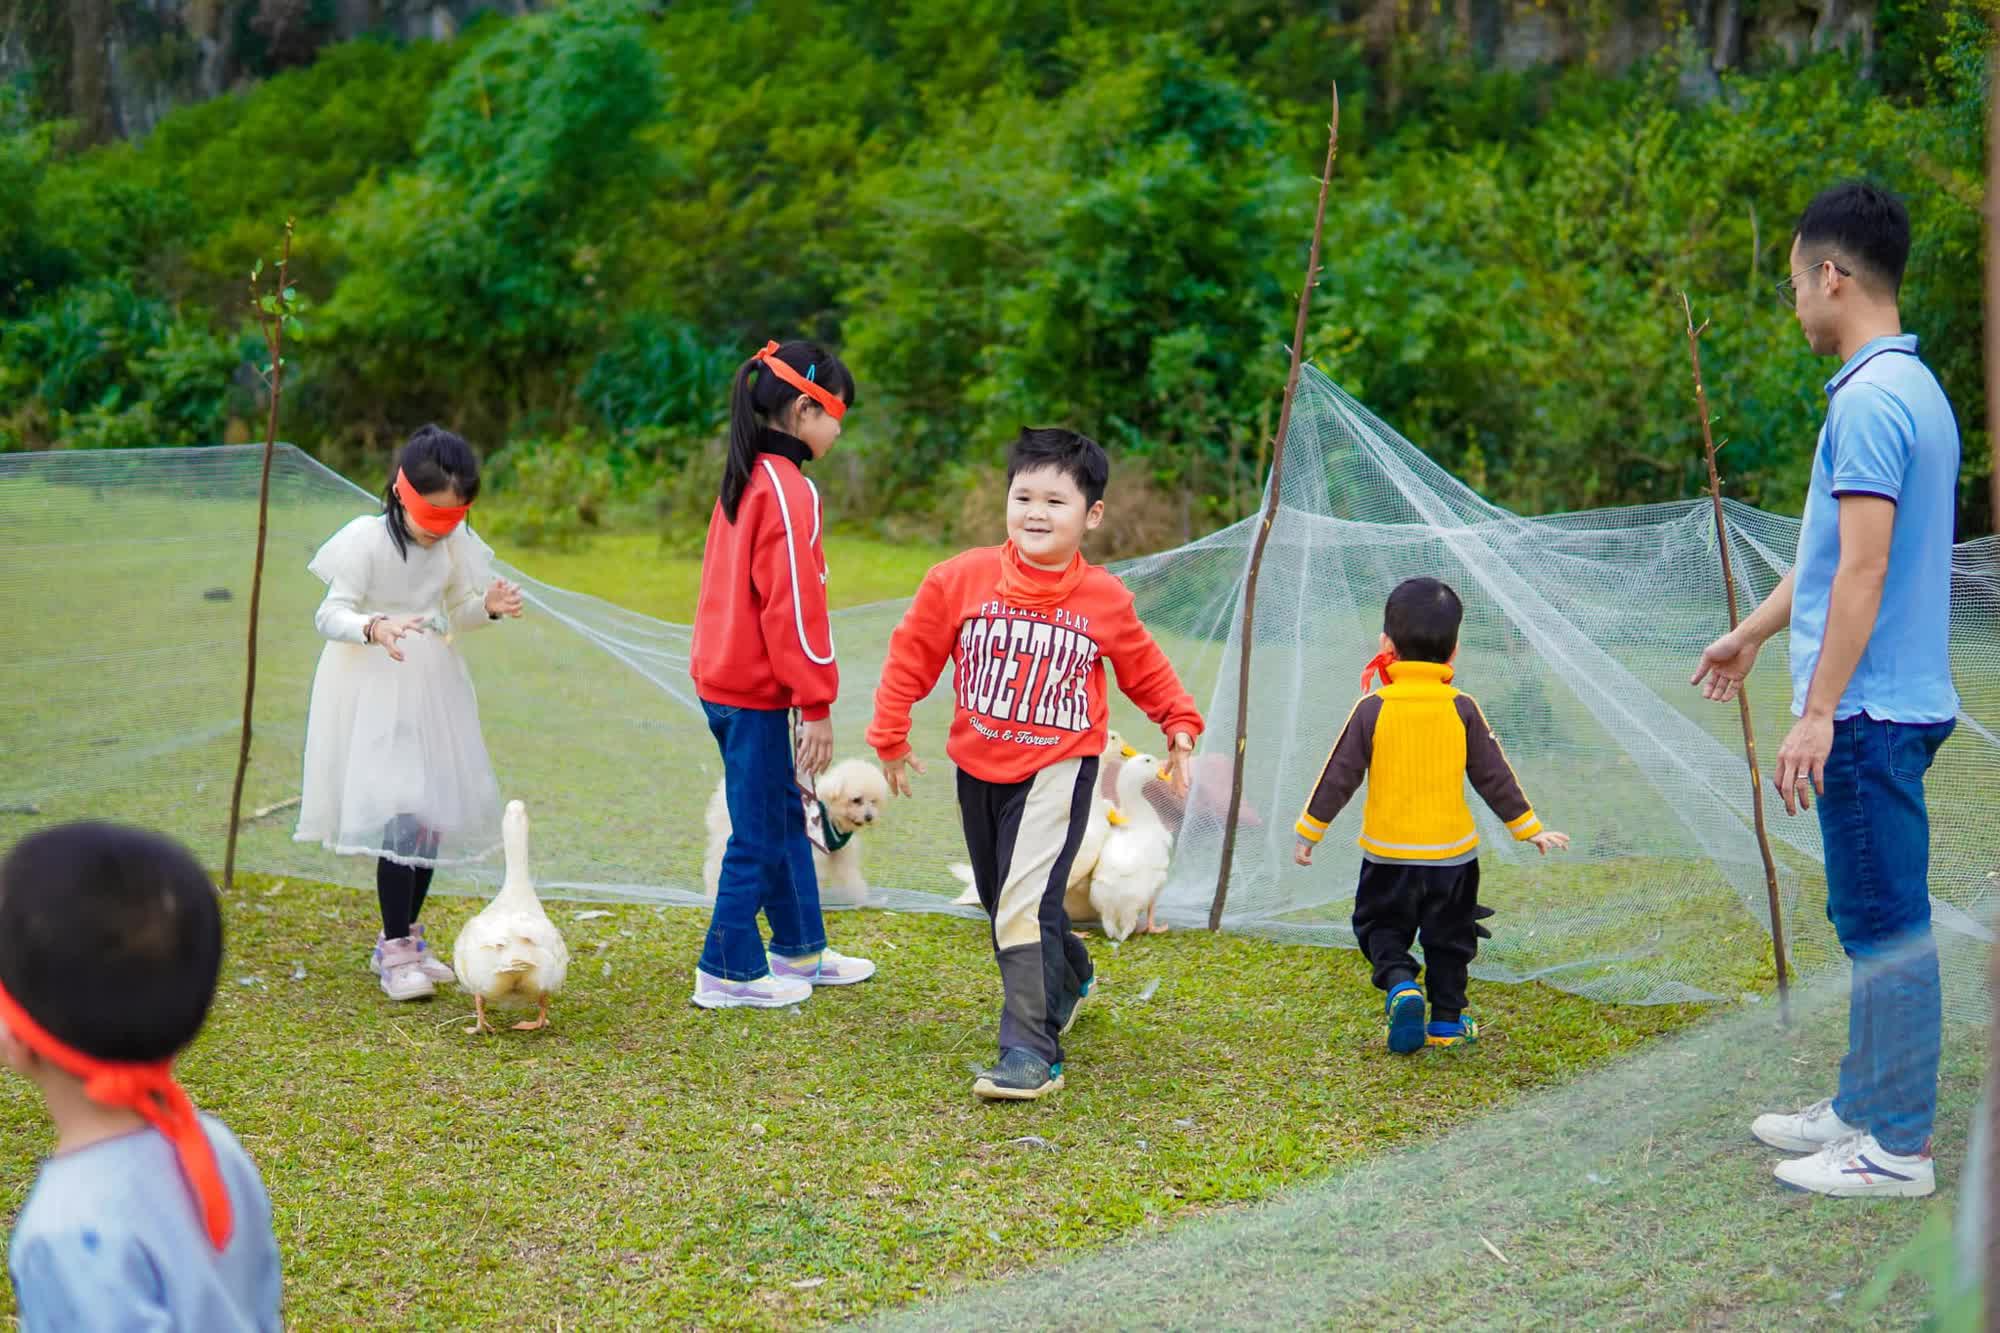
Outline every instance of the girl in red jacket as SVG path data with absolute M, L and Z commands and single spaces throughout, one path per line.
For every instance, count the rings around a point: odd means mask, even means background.
M 842 362 L 812 342 L 768 343 L 735 376 L 728 459 L 707 538 L 690 658 L 691 675 L 724 761 L 726 801 L 732 827 L 692 1001 L 703 1008 L 780 1007 L 804 1001 L 816 986 L 859 983 L 874 973 L 873 963 L 828 949 L 797 775 L 823 772 L 832 757 L 831 705 L 838 692 L 838 676 L 827 606 L 820 497 L 801 469 L 833 449 L 855 383 Z M 761 911 L 772 930 L 768 952 L 756 918 Z

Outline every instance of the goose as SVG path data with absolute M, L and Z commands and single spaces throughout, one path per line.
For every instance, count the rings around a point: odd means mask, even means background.
M 530 876 L 528 858 L 528 821 L 524 803 L 516 799 L 507 805 L 502 822 L 506 877 L 494 901 L 462 926 L 453 949 L 454 970 L 461 986 L 475 997 L 476 1023 L 465 1030 L 469 1035 L 494 1032 L 486 1017 L 486 1004 L 537 1006 L 537 1018 L 513 1024 L 515 1030 L 532 1031 L 547 1027 L 549 1000 L 563 986 L 570 957 L 565 941 L 539 902 Z
M 1168 876 L 1173 837 L 1144 793 L 1147 783 L 1164 776 L 1157 758 L 1142 754 L 1127 760 L 1119 772 L 1115 816 L 1101 846 L 1090 879 L 1089 898 L 1109 938 L 1121 942 L 1139 928 L 1142 915 L 1147 933 L 1163 931 L 1153 920 L 1154 907 Z

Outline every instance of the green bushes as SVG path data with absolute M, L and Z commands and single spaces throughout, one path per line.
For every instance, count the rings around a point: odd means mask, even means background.
M 1684 497 L 1698 486 L 1678 291 L 1715 322 L 1704 350 L 1734 493 L 1781 509 L 1798 503 L 1827 375 L 1772 297 L 1799 208 L 1824 183 L 1865 172 L 1906 194 L 1918 231 L 1903 307 L 1966 427 L 1967 483 L 1985 475 L 1980 289 L 1984 0 L 1885 0 L 1875 81 L 1841 58 L 1728 79 L 1715 100 L 1687 102 L 1672 57 L 1624 76 L 1484 73 L 1401 46 L 1371 57 L 1312 6 L 1257 0 L 1094 5 L 1087 25 L 1065 4 L 679 3 L 652 14 L 634 0 L 580 0 L 518 21 L 482 21 L 449 45 L 342 45 L 252 91 L 175 113 L 145 142 L 65 156 L 62 128 L 1 117 L 0 338 L 0 439 L 7 447 L 204 442 L 244 433 L 252 402 L 240 337 L 244 272 L 298 215 L 297 284 L 320 303 L 291 361 L 286 432 L 340 467 L 378 469 L 381 452 L 425 419 L 452 423 L 496 456 L 494 502 L 552 541 L 626 505 L 704 515 L 730 372 L 764 337 L 816 336 L 839 344 L 861 383 L 832 495 L 905 533 L 959 513 L 959 494 L 1023 423 L 1072 422 L 1095 433 L 1194 530 L 1232 519 L 1251 503 L 1280 385 L 1319 163 L 1325 77 L 1343 79 L 1344 135 L 1309 351 L 1320 366 L 1442 462 L 1501 503 L 1537 510 Z M 1983 485 L 1965 485 L 1963 527 L 1988 530 Z

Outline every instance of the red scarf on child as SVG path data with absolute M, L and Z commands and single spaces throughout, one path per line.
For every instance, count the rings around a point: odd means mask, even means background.
M 104 1060 L 78 1051 L 44 1029 L 0 986 L 0 1023 L 41 1058 L 83 1081 L 85 1096 L 104 1106 L 133 1110 L 168 1139 L 196 1196 L 206 1232 L 217 1251 L 225 1249 L 233 1232 L 232 1208 L 217 1159 L 190 1100 L 172 1076 L 172 1061 L 134 1062 Z
M 1063 571 L 1038 570 L 1026 564 L 1013 541 L 1009 540 L 1001 549 L 1001 570 L 997 591 L 1001 600 L 1011 606 L 1027 610 L 1045 610 L 1058 606 L 1073 593 L 1090 569 L 1079 551 Z

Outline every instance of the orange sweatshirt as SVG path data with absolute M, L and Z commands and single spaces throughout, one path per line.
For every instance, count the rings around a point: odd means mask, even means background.
M 1199 737 L 1204 721 L 1167 659 L 1136 614 L 1132 594 L 1117 577 L 1078 558 L 1062 573 L 1037 570 L 1019 561 L 1008 546 L 971 550 L 931 569 L 890 642 L 866 739 L 885 762 L 908 756 L 912 706 L 932 691 L 948 661 L 954 664 L 955 713 L 946 748 L 951 761 L 974 778 L 1001 784 L 1025 781 L 1044 768 L 1071 759 L 1102 754 L 1109 716 L 1103 660 L 1110 659 L 1122 690 L 1169 738 L 1178 731 Z

